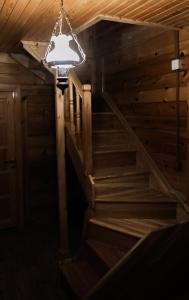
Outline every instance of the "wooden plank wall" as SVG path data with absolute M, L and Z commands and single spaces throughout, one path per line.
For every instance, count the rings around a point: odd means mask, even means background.
M 187 115 L 187 90 L 189 59 L 189 27 L 180 31 L 180 53 L 182 57 L 184 69 L 180 74 L 180 130 L 181 134 L 180 143 L 180 147 L 182 162 L 182 170 L 178 172 L 176 169 L 176 74 L 171 71 L 171 61 L 174 57 L 175 47 L 174 32 L 161 29 L 104 22 L 96 26 L 96 61 L 100 63 L 97 66 L 97 77 L 99 77 L 101 67 L 100 60 L 104 58 L 104 74 L 105 88 L 115 100 L 142 141 L 163 172 L 174 187 L 185 192 L 186 182 L 186 165 L 187 145 L 186 141 Z
M 0 82 L 7 84 L 15 84 L 21 88 L 22 114 L 23 145 L 20 145 L 23 149 L 24 172 L 25 200 L 26 198 L 25 209 L 27 216 L 31 215 L 32 208 L 33 209 L 43 208 L 54 203 L 51 202 L 56 200 L 56 172 L 55 149 L 55 131 L 54 108 L 54 84 L 49 85 L 26 69 L 19 65 L 5 53 L 0 53 Z

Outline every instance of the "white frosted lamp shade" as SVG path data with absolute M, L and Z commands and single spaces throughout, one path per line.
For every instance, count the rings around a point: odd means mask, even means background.
M 49 67 L 58 68 L 72 68 L 76 66 L 80 60 L 80 58 L 78 54 L 72 49 L 71 49 L 69 44 L 72 39 L 71 35 L 60 34 L 57 36 L 52 36 L 51 41 L 52 42 L 54 42 L 54 49 L 50 50 L 46 57 L 46 61 Z

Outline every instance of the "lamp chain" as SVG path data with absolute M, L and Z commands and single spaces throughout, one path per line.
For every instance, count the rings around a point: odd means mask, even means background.
M 61 0 L 61 10 L 60 15 L 61 13 L 61 19 L 63 19 L 63 17 L 64 17 L 69 28 L 72 36 L 76 43 L 81 54 L 83 60 L 82 61 L 80 64 L 81 64 L 85 61 L 86 57 L 86 56 L 77 38 L 76 34 L 74 34 L 70 21 L 64 9 L 63 4 L 63 0 Z

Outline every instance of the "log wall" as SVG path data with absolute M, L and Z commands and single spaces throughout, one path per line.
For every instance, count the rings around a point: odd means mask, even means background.
M 0 82 L 3 84 L 13 84 L 19 86 L 21 90 L 22 113 L 21 117 L 23 141 L 23 150 L 25 198 L 25 210 L 28 217 L 31 213 L 32 209 L 42 207 L 42 208 L 56 200 L 56 172 L 55 149 L 55 131 L 54 108 L 54 84 L 47 84 L 28 70 L 18 64 L 6 53 L 0 53 Z
M 105 22 L 96 26 L 96 59 L 97 65 L 96 76 L 100 79 L 103 68 L 99 61 L 104 60 L 104 69 L 103 73 L 104 83 L 104 88 L 115 100 L 135 131 L 172 185 L 176 188 L 184 192 L 186 187 L 186 178 L 187 142 L 186 138 L 187 122 L 187 85 L 189 78 L 188 74 L 189 62 L 189 27 L 180 31 L 180 56 L 182 57 L 183 71 L 180 72 L 180 133 L 181 133 L 179 146 L 181 154 L 182 166 L 180 171 L 177 170 L 176 152 L 176 91 L 176 74 L 171 69 L 171 61 L 175 56 L 175 36 L 174 32 L 161 29 L 139 26 L 126 25 L 115 23 Z M 101 85 L 100 80 L 98 85 Z

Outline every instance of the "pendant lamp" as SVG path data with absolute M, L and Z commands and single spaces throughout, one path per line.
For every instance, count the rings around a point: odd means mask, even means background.
M 61 0 L 61 8 L 58 19 L 54 27 L 52 35 L 45 55 L 44 62 L 48 67 L 62 69 L 66 71 L 77 66 L 81 64 L 85 61 L 85 54 L 81 46 L 78 41 L 76 34 L 74 34 L 68 17 L 65 12 L 63 6 L 63 0 Z M 63 18 L 66 22 L 69 30 L 69 34 L 62 33 Z

